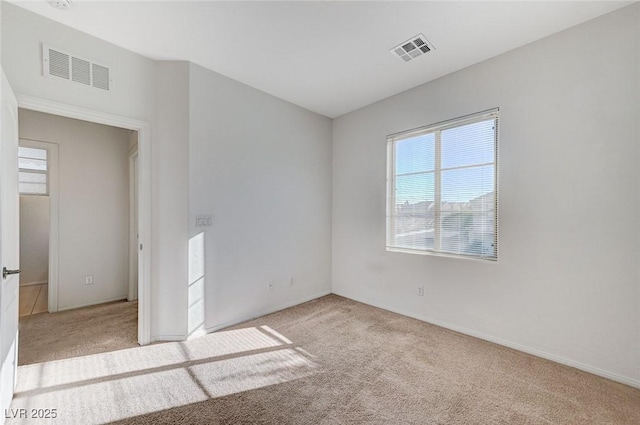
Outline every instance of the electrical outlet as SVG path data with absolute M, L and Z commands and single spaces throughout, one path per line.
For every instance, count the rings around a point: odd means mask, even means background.
M 268 284 L 268 289 L 269 291 L 273 290 L 274 286 L 275 286 L 275 282 L 273 281 L 269 281 Z
M 290 277 L 289 282 L 289 286 L 293 286 L 294 284 L 294 278 L 292 277 Z
M 421 285 L 417 287 L 417 295 L 420 296 L 424 296 L 424 287 L 425 286 Z
M 85 276 L 85 283 L 86 285 L 90 285 L 93 284 L 93 277 L 92 275 L 89 275 Z

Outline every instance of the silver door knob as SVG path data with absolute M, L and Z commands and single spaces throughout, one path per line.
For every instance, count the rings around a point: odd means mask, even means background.
M 3 279 L 6 279 L 8 275 L 17 274 L 18 274 L 22 271 L 18 269 L 14 270 L 10 270 L 5 267 L 3 267 L 2 274 Z

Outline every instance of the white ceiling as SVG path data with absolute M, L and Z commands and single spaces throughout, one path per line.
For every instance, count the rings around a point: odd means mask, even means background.
M 188 60 L 320 114 L 333 118 L 356 109 L 627 5 L 634 2 L 596 1 L 454 2 L 450 1 L 430 2 L 370 2 L 306 1 L 292 2 L 145 1 L 141 2 L 95 1 L 74 1 L 72 10 L 65 12 L 53 8 L 45 1 L 10 1 L 14 4 L 153 59 Z M 388 49 L 422 32 L 435 47 L 435 51 L 406 63 L 390 53 Z

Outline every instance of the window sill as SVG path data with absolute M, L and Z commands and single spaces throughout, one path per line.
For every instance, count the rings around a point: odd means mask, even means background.
M 420 250 L 405 248 L 391 247 L 387 246 L 385 251 L 392 252 L 414 254 L 421 255 L 452 258 L 470 260 L 478 261 L 486 263 L 497 263 L 497 258 L 489 257 L 472 256 L 441 252 L 434 251 Z

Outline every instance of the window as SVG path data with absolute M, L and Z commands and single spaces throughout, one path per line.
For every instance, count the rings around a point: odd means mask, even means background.
M 496 109 L 397 134 L 388 137 L 387 225 L 387 250 L 419 253 L 438 253 L 497 260 L 497 156 L 498 110 Z
M 48 195 L 48 180 L 47 151 L 44 149 L 30 148 L 20 146 L 18 149 L 19 187 L 19 193 L 22 195 Z

